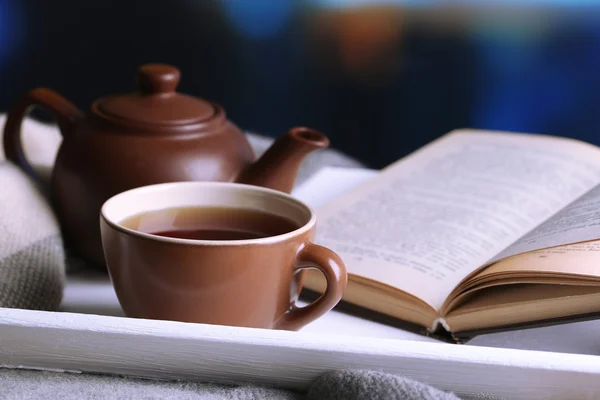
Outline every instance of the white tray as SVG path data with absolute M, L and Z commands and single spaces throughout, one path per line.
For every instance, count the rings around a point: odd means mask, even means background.
M 333 311 L 298 332 L 277 331 L 125 318 L 106 275 L 90 272 L 70 277 L 60 312 L 46 312 L 0 308 L 0 366 L 83 372 L 111 373 L 159 379 L 191 379 L 229 383 L 248 381 L 301 389 L 322 372 L 333 369 L 348 368 L 377 369 L 402 375 L 463 395 L 482 395 L 524 399 L 600 398 L 600 334 L 600 321 L 595 321 L 482 336 L 465 345 L 446 344 L 394 328 Z M 327 188 L 329 196 L 360 180 L 367 179 L 372 172 L 366 171 L 361 177 L 352 172 L 344 180 L 344 170 L 329 169 L 311 182 L 313 188 L 335 176 L 338 189 Z M 300 189 L 295 194 L 313 205 L 323 200 L 324 188 L 316 198 L 315 191 Z

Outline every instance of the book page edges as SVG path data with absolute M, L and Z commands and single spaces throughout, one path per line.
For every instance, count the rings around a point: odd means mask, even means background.
M 507 257 L 487 266 L 482 267 L 467 277 L 448 297 L 440 311 L 440 315 L 445 315 L 453 310 L 457 301 L 466 294 L 475 290 L 491 286 L 494 282 L 507 284 L 524 283 L 557 284 L 566 284 L 583 285 L 587 282 L 589 287 L 600 279 L 600 241 L 595 240 L 587 242 L 569 244 L 536 250 Z
M 348 284 L 342 298 L 343 302 L 352 304 L 379 313 L 387 315 L 395 319 L 417 324 L 426 328 L 432 327 L 435 320 L 438 316 L 436 311 L 423 301 L 414 296 L 386 284 L 353 274 L 348 274 Z M 316 270 L 305 270 L 303 287 L 317 293 L 322 294 L 326 287 L 326 281 L 322 273 Z
M 580 315 L 588 315 L 600 313 L 600 287 L 592 286 L 520 284 L 486 288 L 475 292 L 470 300 L 445 315 L 446 328 L 451 332 L 470 331 L 480 329 L 494 329 L 495 327 L 517 325 L 526 326 L 535 324 L 539 321 L 570 319 Z M 496 302 L 489 302 L 492 297 Z

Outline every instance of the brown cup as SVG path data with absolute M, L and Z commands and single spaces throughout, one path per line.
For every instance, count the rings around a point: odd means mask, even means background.
M 103 204 L 100 219 L 102 243 L 109 273 L 119 301 L 128 317 L 169 320 L 246 327 L 297 330 L 328 312 L 340 301 L 347 282 L 346 269 L 339 256 L 330 250 L 312 243 L 315 234 L 316 216 L 307 205 L 282 192 L 251 185 L 214 182 L 178 182 L 146 186 L 117 194 Z M 191 206 L 214 206 L 263 210 L 292 219 L 299 225 L 298 229 L 281 235 L 249 240 L 195 240 L 164 237 L 129 229 L 121 225 L 122 221 L 137 214 L 166 208 Z M 302 269 L 315 268 L 323 273 L 327 281 L 327 289 L 319 299 L 304 307 L 296 307 L 296 302 L 302 287 Z

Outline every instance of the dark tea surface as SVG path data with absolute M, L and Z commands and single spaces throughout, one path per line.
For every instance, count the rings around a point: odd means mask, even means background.
M 198 240 L 240 240 L 253 239 L 274 236 L 290 232 L 298 228 L 298 224 L 284 217 L 257 210 L 222 207 L 184 207 L 172 208 L 142 213 L 129 218 L 121 222 L 124 227 L 146 233 L 167 237 Z

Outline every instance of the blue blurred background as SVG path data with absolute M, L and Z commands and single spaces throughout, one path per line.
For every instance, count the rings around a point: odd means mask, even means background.
M 36 86 L 50 86 L 84 109 L 99 95 L 135 89 L 134 73 L 138 65 L 148 62 L 172 63 L 182 69 L 180 91 L 215 100 L 224 106 L 230 118 L 244 129 L 275 137 L 294 125 L 307 125 L 321 130 L 332 139 L 332 146 L 378 169 L 452 129 L 467 127 L 562 135 L 600 144 L 600 14 L 595 1 L 559 0 L 472 1 L 412 0 L 184 0 L 174 1 L 58 0 L 54 1 L 0 0 L 0 112 L 6 111 L 21 94 Z

